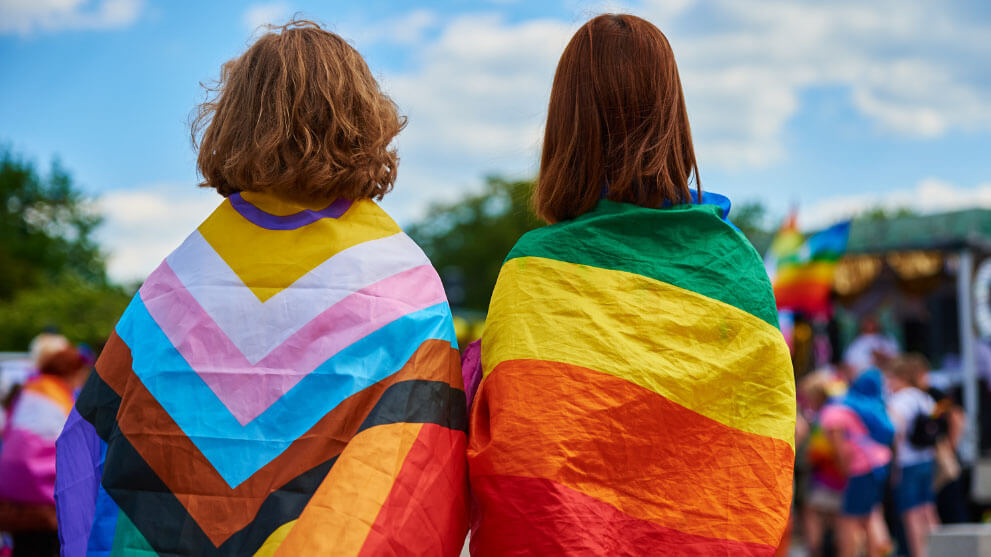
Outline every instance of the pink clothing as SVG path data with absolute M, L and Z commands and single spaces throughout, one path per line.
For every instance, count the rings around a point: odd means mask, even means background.
M 55 441 L 61 432 L 73 403 L 73 395 L 62 380 L 52 376 L 40 375 L 29 379 L 13 405 L 0 449 L 0 500 L 29 504 L 54 505 L 55 465 Z
M 829 404 L 822 409 L 818 420 L 825 431 L 840 430 L 844 433 L 845 444 L 840 449 L 846 457 L 849 467 L 848 472 L 850 476 L 857 476 L 868 473 L 877 468 L 889 464 L 892 458 L 892 453 L 889 448 L 875 441 L 871 438 L 868 430 L 858 415 L 851 409 L 845 406 L 837 404 Z
M 466 347 L 462 356 L 462 370 L 463 380 L 467 401 L 467 407 L 470 411 L 472 405 L 473 399 L 482 377 L 481 352 L 480 339 L 471 343 Z

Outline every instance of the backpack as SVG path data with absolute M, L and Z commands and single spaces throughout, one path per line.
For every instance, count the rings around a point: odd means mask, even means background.
M 945 417 L 941 415 L 937 417 L 926 413 L 918 413 L 914 420 L 907 440 L 916 448 L 930 448 L 935 446 L 936 442 L 947 434 L 948 430 L 948 423 Z

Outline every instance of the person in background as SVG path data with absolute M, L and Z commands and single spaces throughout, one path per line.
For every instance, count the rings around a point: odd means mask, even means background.
M 871 367 L 880 367 L 885 359 L 889 359 L 898 355 L 899 349 L 894 339 L 884 334 L 877 318 L 872 315 L 867 315 L 860 321 L 860 334 L 851 343 L 844 354 L 844 362 L 852 369 L 854 376 Z
M 839 556 L 856 556 L 862 539 L 866 537 L 868 556 L 885 555 L 891 550 L 892 544 L 881 510 L 881 503 L 892 457 L 891 445 L 894 435 L 894 429 L 887 414 L 883 398 L 883 378 L 879 370 L 872 368 L 862 373 L 854 380 L 845 396 L 837 401 L 826 405 L 820 413 L 820 423 L 830 441 L 837 449 L 837 462 L 839 469 L 847 479 L 843 494 L 837 532 Z
M 804 377 L 798 385 L 800 417 L 810 425 L 806 443 L 800 443 L 799 453 L 805 458 L 800 461 L 808 471 L 802 492 L 805 496 L 802 508 L 802 524 L 806 543 L 812 557 L 827 554 L 826 534 L 830 529 L 835 533 L 836 519 L 840 512 L 847 477 L 839 467 L 837 448 L 826 435 L 820 422 L 820 413 L 830 399 L 834 388 L 835 379 L 829 370 L 819 370 Z
M 936 403 L 935 414 L 946 421 L 946 436 L 937 441 L 935 446 L 934 487 L 936 494 L 936 506 L 939 522 L 944 524 L 972 522 L 969 496 L 969 478 L 970 472 L 959 452 L 966 420 L 959 387 L 946 391 L 931 386 L 926 390 Z
M 937 527 L 939 523 L 934 504 L 933 482 L 935 447 L 938 438 L 945 429 L 934 415 L 935 403 L 932 397 L 925 391 L 928 363 L 921 355 L 911 354 L 897 359 L 889 368 L 888 381 L 892 392 L 888 404 L 889 413 L 896 430 L 896 470 L 895 503 L 905 529 L 909 552 L 912 557 L 926 556 L 926 543 L 929 533 Z
M 55 483 L 55 440 L 61 432 L 75 399 L 75 395 L 89 371 L 89 363 L 86 357 L 60 337 L 53 337 L 40 342 L 44 345 L 33 351 L 39 356 L 39 374 L 29 378 L 11 405 L 9 422 L 3 433 L 3 444 L 0 453 L 0 529 L 13 533 L 14 556 L 34 556 L 45 557 L 59 554 L 59 543 L 56 529 L 54 491 Z

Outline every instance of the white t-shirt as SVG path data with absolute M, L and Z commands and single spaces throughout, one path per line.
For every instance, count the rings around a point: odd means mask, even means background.
M 914 387 L 906 387 L 890 395 L 888 406 L 890 416 L 898 434 L 896 453 L 896 461 L 899 467 L 905 467 L 934 459 L 934 451 L 932 447 L 920 448 L 912 445 L 909 440 L 917 416 L 931 414 L 936 404 L 929 394 Z

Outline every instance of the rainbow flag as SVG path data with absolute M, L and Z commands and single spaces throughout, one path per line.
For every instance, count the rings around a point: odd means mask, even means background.
M 824 315 L 830 311 L 830 297 L 835 269 L 838 261 L 845 252 L 849 236 L 850 221 L 842 222 L 817 233 L 798 243 L 795 238 L 802 238 L 795 225 L 795 218 L 791 217 L 775 238 L 769 251 L 769 267 L 776 267 L 773 274 L 774 294 L 779 308 L 800 311 L 813 315 Z
M 794 452 L 795 388 L 789 353 L 779 329 L 770 283 L 759 257 L 744 236 L 724 219 L 728 209 L 709 203 L 710 196 L 702 202 L 655 210 L 603 200 L 591 213 L 525 234 L 507 257 L 495 287 L 481 344 L 483 378 L 471 412 L 468 457 L 474 505 L 471 542 L 473 554 L 597 555 L 700 554 L 772 555 L 785 530 L 791 499 Z
M 451 315 L 440 280 L 424 254 L 373 201 L 337 201 L 326 207 L 301 207 L 263 194 L 232 195 L 149 276 L 116 326 L 58 441 L 57 504 L 64 555 L 377 555 L 387 553 L 458 555 L 467 531 L 467 487 L 464 457 L 466 421 L 465 398 Z

